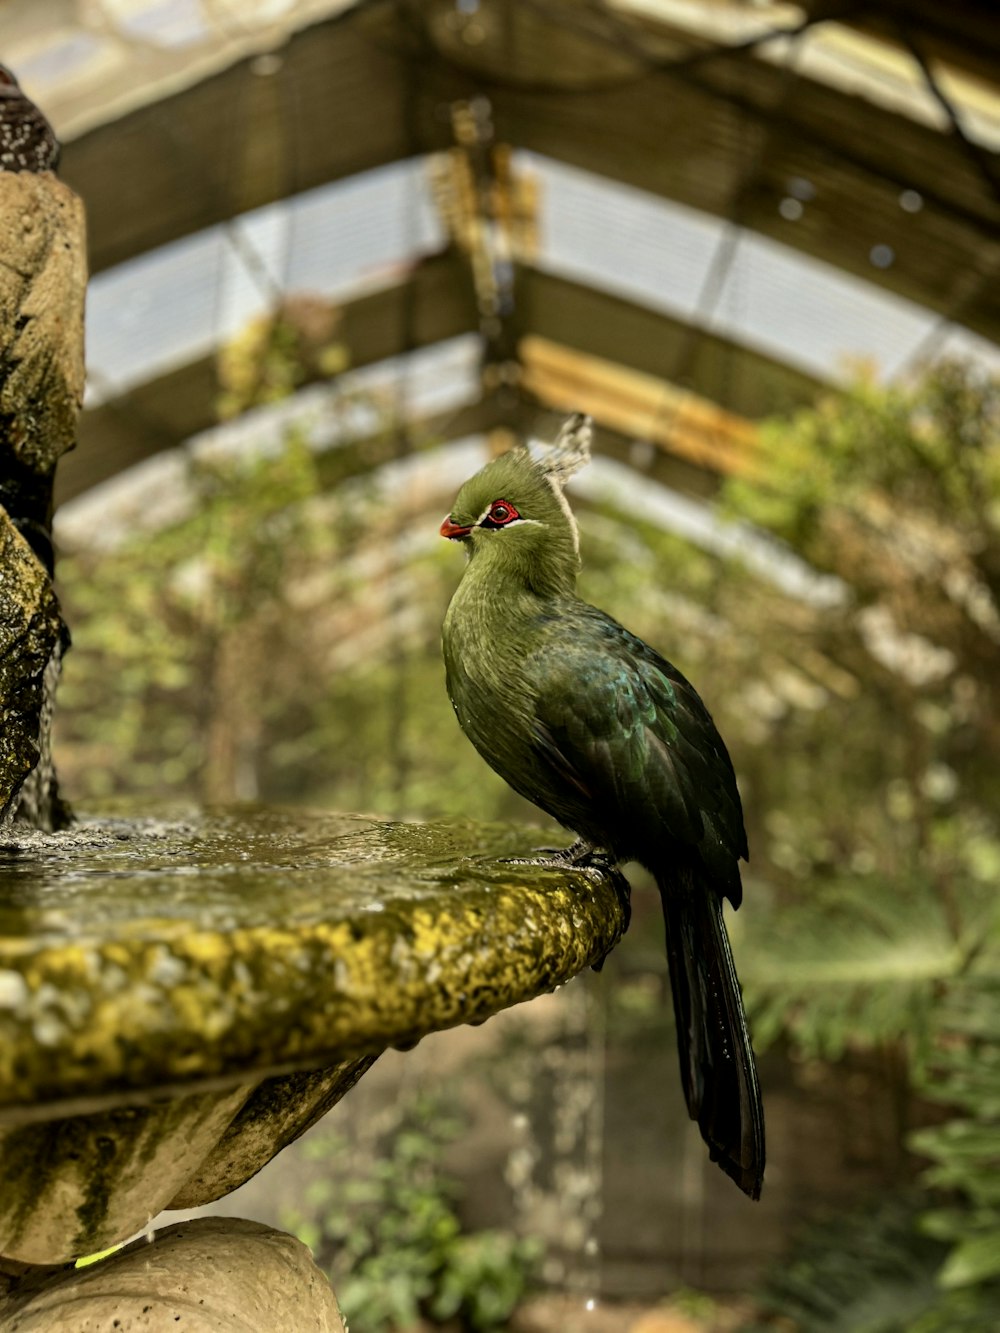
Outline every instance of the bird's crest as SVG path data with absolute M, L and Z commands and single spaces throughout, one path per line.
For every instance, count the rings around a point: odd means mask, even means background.
M 575 413 L 566 419 L 555 441 L 538 459 L 538 465 L 550 480 L 556 490 L 560 492 L 573 475 L 589 462 L 591 454 L 591 443 L 593 431 L 592 418 L 582 413 Z

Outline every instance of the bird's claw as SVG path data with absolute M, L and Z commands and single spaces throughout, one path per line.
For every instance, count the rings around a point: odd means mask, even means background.
M 576 867 L 586 867 L 591 866 L 602 869 L 614 864 L 607 854 L 595 848 L 584 839 L 580 838 L 568 847 L 558 847 L 542 846 L 534 849 L 542 863 L 551 862 Z
M 538 855 L 531 857 L 508 857 L 500 859 L 501 864 L 550 868 L 561 866 L 569 868 L 596 871 L 610 882 L 621 906 L 625 919 L 625 931 L 631 919 L 630 884 L 618 868 L 618 863 L 610 853 L 594 847 L 583 839 L 579 839 L 567 848 L 540 847 L 535 849 Z M 604 958 L 592 966 L 594 971 L 600 971 L 603 966 Z
M 610 876 L 616 873 L 618 863 L 611 854 L 599 849 L 591 848 L 586 848 L 571 859 L 570 863 L 578 868 L 589 868 L 598 870 Z
M 528 857 L 510 857 L 500 858 L 501 863 L 513 865 L 550 866 L 556 865 L 577 867 L 582 862 L 578 859 L 591 851 L 590 845 L 581 839 L 579 839 L 567 848 L 558 848 L 546 846 L 534 848 L 535 855 Z
M 541 847 L 534 849 L 538 855 L 530 857 L 511 857 L 499 858 L 502 864 L 546 867 L 563 866 L 578 869 L 593 869 L 615 881 L 617 890 L 619 881 L 624 887 L 626 901 L 629 891 L 628 883 L 617 869 L 618 862 L 610 853 L 595 847 L 581 839 L 566 848 Z

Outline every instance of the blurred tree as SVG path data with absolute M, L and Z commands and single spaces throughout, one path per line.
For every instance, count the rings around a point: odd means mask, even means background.
M 221 347 L 217 360 L 219 388 L 218 413 L 223 420 L 235 417 L 255 406 L 281 401 L 308 383 L 340 374 L 349 364 L 349 351 L 339 336 L 342 316 L 339 308 L 315 294 L 298 293 L 285 296 L 275 308 L 254 320 L 232 340 Z
M 899 1052 L 911 1096 L 903 1111 L 912 1116 L 916 1092 L 953 1108 L 954 1119 L 912 1135 L 911 1147 L 936 1163 L 924 1176 L 942 1205 L 925 1213 L 923 1226 L 953 1245 L 937 1275 L 939 1297 L 907 1328 L 924 1330 L 993 1325 L 1000 1319 L 1000 979 L 1000 732 L 997 728 L 1000 643 L 1000 383 L 958 365 L 941 365 L 915 386 L 880 388 L 870 381 L 764 432 L 759 475 L 727 486 L 730 512 L 772 531 L 816 568 L 841 580 L 842 594 L 836 607 L 778 607 L 773 598 L 726 599 L 726 618 L 759 657 L 757 678 L 744 691 L 758 736 L 746 759 L 754 807 L 767 813 L 754 869 L 771 887 L 770 907 L 753 912 L 745 925 L 746 975 L 760 1040 L 788 1031 L 805 1053 L 834 1057 L 848 1045 L 875 1044 Z
M 455 570 L 430 514 L 422 542 L 406 497 L 384 499 L 366 478 L 349 476 L 328 493 L 313 450 L 294 433 L 266 454 L 188 457 L 184 514 L 164 527 L 129 534 L 117 545 L 66 554 L 59 569 L 74 640 L 56 729 L 71 792 L 84 801 L 116 795 L 193 798 L 212 802 L 262 798 L 411 815 L 462 814 L 483 817 L 515 813 L 521 805 L 462 742 L 444 690 L 439 646 L 440 628 Z M 409 694 L 400 736 L 389 704 L 398 688 L 401 655 Z M 398 531 L 408 538 L 402 552 L 384 534 Z

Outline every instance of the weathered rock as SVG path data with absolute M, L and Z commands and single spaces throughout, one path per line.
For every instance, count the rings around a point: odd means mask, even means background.
M 176 1224 L 137 1241 L 118 1253 L 82 1269 L 42 1275 L 21 1285 L 0 1307 L 0 1333 L 164 1333 L 252 1333 L 346 1333 L 346 1327 L 327 1279 L 313 1262 L 307 1248 L 287 1234 L 244 1219 L 210 1218 Z
M 85 219 L 81 200 L 51 173 L 0 173 L 0 431 L 3 443 L 3 467 L 0 476 L 0 501 L 18 522 L 48 528 L 52 476 L 58 458 L 75 444 L 76 423 L 85 384 L 83 323 L 86 281 Z
M 55 835 L 9 831 L 0 858 L 6 891 L 0 902 L 0 1254 L 35 1264 L 58 1262 L 106 1247 L 140 1230 L 160 1207 L 206 1203 L 241 1184 L 334 1104 L 387 1045 L 408 1046 L 432 1030 L 474 1021 L 558 985 L 604 957 L 626 928 L 623 881 L 594 871 L 506 864 L 497 857 L 526 854 L 526 831 L 476 826 L 407 825 L 354 816 L 244 810 L 172 820 L 87 822 Z
M 48 756 L 52 698 L 66 636 L 49 575 L 9 515 L 0 508 L 0 822 L 24 802 L 30 823 L 45 830 L 59 825 L 61 808 Z M 38 770 L 38 779 L 24 787 L 32 770 Z
M 100 1251 L 136 1232 L 170 1204 L 173 1195 L 218 1143 L 251 1090 L 251 1084 L 225 1093 L 202 1093 L 141 1106 L 121 1107 L 98 1114 L 0 1129 L 0 1248 L 21 1262 L 42 1263 Z
M 0 172 L 0 724 L 0 819 L 13 814 L 39 828 L 50 829 L 66 823 L 67 813 L 59 797 L 49 749 L 49 725 L 61 657 L 69 641 L 49 580 L 53 570 L 51 531 L 53 479 L 57 460 L 73 443 L 84 388 L 83 319 L 86 276 L 84 217 L 81 201 L 52 172 Z
M 370 1067 L 378 1056 L 367 1055 L 315 1071 L 302 1071 L 266 1080 L 257 1086 L 211 1151 L 205 1155 L 197 1171 L 169 1201 L 169 1207 L 175 1209 L 199 1207 L 222 1197 L 236 1189 L 270 1161 L 278 1152 L 303 1134 L 335 1105 Z

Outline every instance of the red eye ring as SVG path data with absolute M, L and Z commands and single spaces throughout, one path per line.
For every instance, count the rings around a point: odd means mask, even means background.
M 483 521 L 483 526 L 497 528 L 507 525 L 519 517 L 518 512 L 514 506 L 505 500 L 499 499 L 492 502 L 486 517 Z

